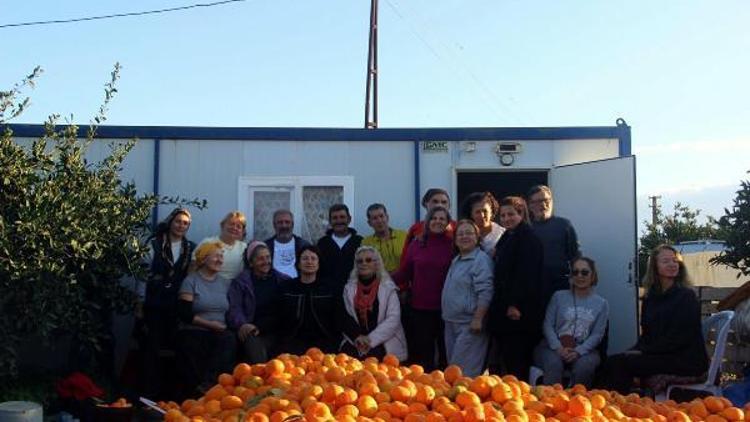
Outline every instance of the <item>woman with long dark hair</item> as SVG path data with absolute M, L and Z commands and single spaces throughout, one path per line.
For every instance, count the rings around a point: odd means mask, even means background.
M 492 258 L 495 252 L 495 246 L 505 230 L 502 226 L 494 221 L 499 212 L 499 203 L 491 192 L 473 192 L 465 199 L 461 208 L 462 218 L 470 219 L 476 224 L 479 229 L 480 235 L 480 248 Z
M 187 276 L 195 244 L 187 239 L 186 235 L 191 223 L 191 214 L 186 208 L 176 208 L 158 225 L 149 244 L 149 266 L 145 288 L 145 296 L 142 303 L 143 331 L 142 373 L 140 377 L 143 395 L 152 398 L 162 398 L 166 392 L 162 391 L 164 375 L 159 364 L 161 349 L 174 349 L 175 334 L 177 330 L 177 311 L 178 291 L 183 280 Z

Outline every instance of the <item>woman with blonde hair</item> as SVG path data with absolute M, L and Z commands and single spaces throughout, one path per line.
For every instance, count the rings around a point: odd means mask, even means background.
M 239 211 L 231 211 L 220 221 L 220 235 L 206 238 L 201 241 L 198 246 L 208 242 L 221 242 L 224 253 L 224 261 L 220 273 L 225 278 L 232 281 L 243 269 L 243 255 L 247 247 L 247 243 L 242 240 L 245 238 L 247 221 L 245 215 Z
M 609 358 L 607 362 L 604 380 L 609 388 L 622 393 L 630 393 L 635 377 L 642 378 L 658 374 L 665 374 L 683 376 L 698 376 L 704 374 L 708 367 L 708 359 L 701 328 L 701 312 L 700 304 L 693 290 L 681 256 L 673 246 L 661 245 L 653 249 L 650 255 L 643 284 L 646 291 L 641 313 L 641 334 L 636 345 L 632 349 Z
M 394 354 L 401 362 L 407 358 L 407 349 L 406 340 L 401 323 L 400 305 L 397 287 L 386 270 L 379 252 L 371 246 L 360 246 L 355 253 L 355 266 L 343 291 L 343 310 L 340 320 L 343 337 L 340 351 L 361 359 L 372 356 L 382 359 L 387 354 Z

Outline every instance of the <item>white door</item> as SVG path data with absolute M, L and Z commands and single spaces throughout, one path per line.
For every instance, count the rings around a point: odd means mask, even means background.
M 637 236 L 637 226 L 635 180 L 635 156 L 630 156 L 556 167 L 550 171 L 550 183 L 554 196 L 554 214 L 567 218 L 571 221 L 577 233 L 582 254 L 596 260 L 599 279 L 596 291 L 608 300 L 610 309 L 609 344 L 608 354 L 618 353 L 634 345 L 638 334 L 636 266 Z

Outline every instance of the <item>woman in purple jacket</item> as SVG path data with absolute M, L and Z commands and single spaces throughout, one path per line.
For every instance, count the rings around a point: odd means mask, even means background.
M 424 366 L 426 373 L 436 369 L 435 354 L 436 347 L 439 352 L 438 363 L 441 367 L 445 366 L 444 326 L 441 313 L 441 299 L 443 286 L 454 254 L 453 238 L 446 233 L 451 217 L 449 211 L 439 205 L 427 212 L 425 223 L 426 231 L 410 243 L 400 268 L 393 277 L 402 292 L 408 292 L 408 299 L 410 310 L 407 323 L 410 328 L 407 332 L 409 355 L 411 362 Z
M 243 360 L 251 364 L 266 362 L 273 354 L 277 339 L 275 334 L 278 330 L 282 283 L 288 280 L 286 276 L 272 268 L 272 261 L 269 248 L 264 242 L 254 241 L 246 249 L 244 258 L 245 268 L 232 282 L 228 293 L 229 303 L 229 310 L 227 316 L 229 327 L 236 332 L 244 353 Z

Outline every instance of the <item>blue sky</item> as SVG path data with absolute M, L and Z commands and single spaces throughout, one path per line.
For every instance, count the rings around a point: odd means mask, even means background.
M 750 30 L 750 2 L 739 0 L 722 1 L 537 2 L 488 0 L 380 0 L 379 78 L 379 127 L 512 126 L 569 126 L 612 125 L 621 116 L 632 126 L 633 150 L 638 158 L 639 220 L 648 217 L 645 196 L 659 193 L 667 210 L 677 200 L 718 217 L 750 167 Z M 4 44 L 0 86 L 9 87 L 38 64 L 46 71 L 32 95 L 33 106 L 18 122 L 40 123 L 49 113 L 72 114 L 76 122 L 87 123 L 101 101 L 102 87 L 116 60 L 124 66 L 118 96 L 110 108 L 108 124 L 134 125 L 362 127 L 369 4 L 367 0 L 250 1 L 159 15 L 69 24 L 0 29 Z M 0 0 L 0 24 L 158 9 L 192 4 L 192 0 L 75 1 L 71 2 Z

